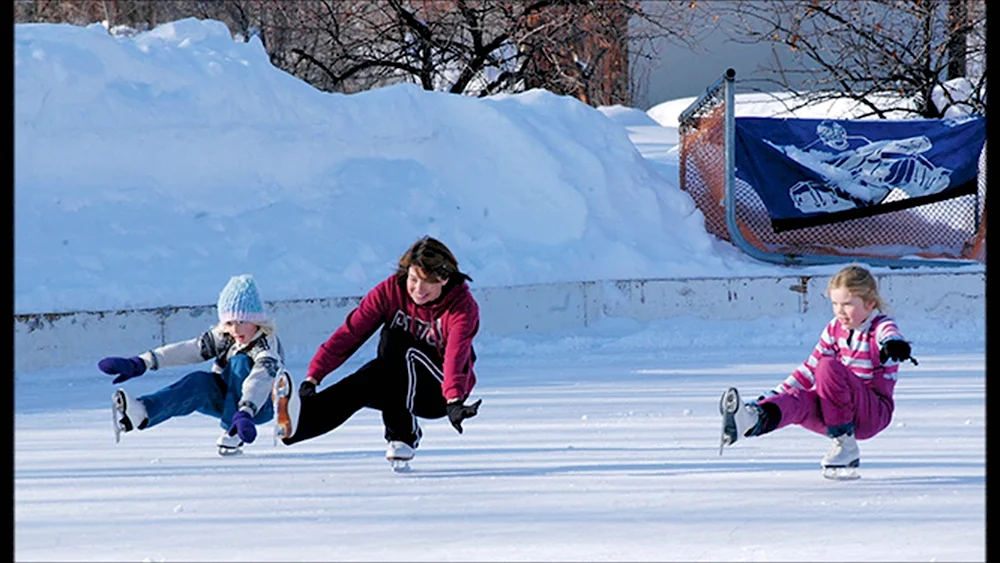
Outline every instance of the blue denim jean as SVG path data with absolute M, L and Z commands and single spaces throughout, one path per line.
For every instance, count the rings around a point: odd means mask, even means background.
M 245 354 L 235 354 L 221 374 L 205 371 L 196 371 L 188 374 L 176 382 L 153 393 L 138 397 L 147 409 L 148 421 L 146 428 L 150 428 L 174 417 L 184 416 L 197 412 L 219 419 L 220 428 L 228 429 L 241 399 L 243 382 L 249 374 L 253 366 L 253 361 Z M 266 401 L 253 419 L 255 424 L 263 424 L 273 419 L 273 407 L 271 401 Z

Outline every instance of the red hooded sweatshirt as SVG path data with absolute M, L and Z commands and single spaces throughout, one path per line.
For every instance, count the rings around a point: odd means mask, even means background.
M 307 376 L 318 383 L 347 360 L 381 327 L 383 343 L 387 339 L 416 340 L 418 346 L 426 351 L 443 372 L 442 393 L 446 401 L 468 398 L 476 382 L 473 367 L 475 359 L 472 342 L 479 329 L 479 315 L 478 306 L 464 279 L 459 278 L 459 283 L 446 285 L 440 298 L 424 305 L 416 305 L 406 293 L 405 280 L 392 275 L 375 286 L 347 316 L 344 322 L 319 348 L 309 364 Z M 386 346 L 379 345 L 380 352 Z

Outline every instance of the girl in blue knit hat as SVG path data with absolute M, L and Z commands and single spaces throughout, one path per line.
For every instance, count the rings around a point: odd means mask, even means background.
M 223 432 L 216 442 L 220 456 L 240 453 L 243 443 L 253 443 L 257 434 L 256 425 L 266 423 L 274 417 L 270 393 L 275 377 L 284 370 L 284 353 L 273 322 L 266 309 L 251 275 L 239 275 L 231 278 L 219 295 L 217 306 L 219 323 L 198 337 L 162 346 L 132 357 L 106 357 L 97 364 L 100 370 L 115 377 L 113 383 L 118 384 L 152 370 L 213 360 L 210 370 L 193 371 L 176 382 L 153 393 L 134 398 L 123 388 L 116 389 L 112 398 L 115 438 L 117 443 L 122 432 L 148 429 L 174 417 L 188 415 L 196 411 L 218 419 Z

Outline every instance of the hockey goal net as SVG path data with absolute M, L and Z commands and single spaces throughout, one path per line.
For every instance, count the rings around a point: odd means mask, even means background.
M 679 149 L 680 187 L 689 194 L 704 215 L 707 232 L 732 243 L 736 237 L 778 262 L 806 264 L 871 258 L 891 260 L 907 257 L 986 262 L 986 149 L 985 144 L 979 158 L 978 189 L 975 193 L 877 215 L 775 233 L 768 212 L 753 186 L 738 178 L 727 168 L 725 123 L 728 109 L 726 100 L 734 97 L 725 93 L 726 81 L 720 80 L 681 116 L 679 127 Z M 732 234 L 726 218 L 727 206 L 733 210 L 737 232 Z M 726 189 L 727 174 L 731 174 L 732 194 L 727 198 Z

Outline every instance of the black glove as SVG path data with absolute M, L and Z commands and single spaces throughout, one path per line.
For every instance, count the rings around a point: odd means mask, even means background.
M 300 385 L 299 389 L 299 393 L 300 397 L 312 396 L 316 394 L 316 383 L 308 379 L 304 379 Z
M 483 399 L 479 399 L 474 403 L 470 405 L 464 405 L 464 400 L 460 400 L 448 403 L 446 407 L 448 419 L 459 434 L 463 433 L 463 429 L 461 424 L 464 419 L 474 417 L 478 413 L 478 409 Z
M 906 341 L 898 339 L 893 339 L 885 342 L 880 351 L 880 361 L 884 364 L 889 358 L 898 362 L 909 359 L 914 365 L 918 365 L 917 361 L 911 357 L 911 347 Z

